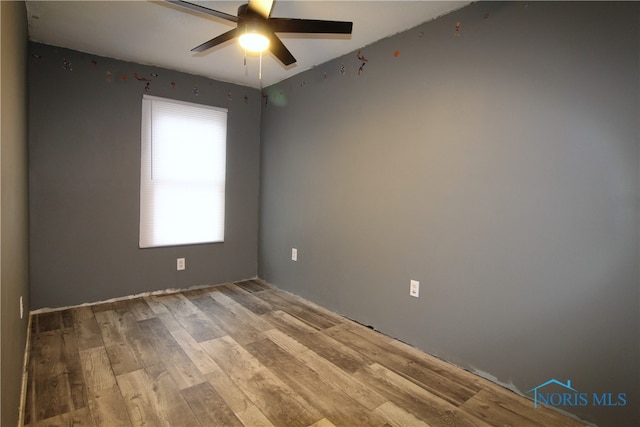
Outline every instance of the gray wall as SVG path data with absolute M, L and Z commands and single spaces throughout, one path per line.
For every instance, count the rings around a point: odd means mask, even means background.
M 23 1 L 15 2 L 0 1 L 1 78 L 0 139 L 0 286 L 0 322 L 1 326 L 0 357 L 1 397 L 0 426 L 17 426 L 29 306 L 28 222 L 27 147 L 28 130 L 27 121 L 27 38 L 26 9 Z M 20 319 L 20 296 L 24 298 L 24 318 Z
M 603 426 L 637 426 L 640 401 L 639 228 L 639 3 L 570 2 L 478 3 L 362 49 L 368 61 L 359 75 L 360 60 L 354 52 L 269 88 L 270 102 L 263 112 L 259 275 L 266 280 L 452 362 L 524 392 L 552 378 L 571 382 L 580 392 L 626 392 L 629 403 L 626 407 L 575 407 L 570 411 Z M 420 280 L 420 299 L 409 297 L 409 280 Z M 298 262 L 290 261 L 291 247 L 298 248 Z
M 31 287 L 33 308 L 58 307 L 170 288 L 183 288 L 255 277 L 257 273 L 257 245 L 261 95 L 257 90 L 177 72 L 114 60 L 40 44 L 31 44 L 29 62 L 29 107 L 30 130 L 29 141 L 31 220 Z M 138 79 L 149 79 L 151 95 L 229 108 L 228 125 L 225 243 L 211 244 L 140 250 L 138 246 L 139 206 L 141 101 L 147 82 Z M 186 271 L 176 272 L 176 257 L 186 257 Z

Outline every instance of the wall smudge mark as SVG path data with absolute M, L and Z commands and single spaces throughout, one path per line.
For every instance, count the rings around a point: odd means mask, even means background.
M 357 55 L 357 57 L 362 63 L 358 70 L 358 75 L 359 75 L 364 71 L 364 67 L 368 61 L 368 59 L 362 54 L 360 50 L 358 50 Z
M 134 73 L 134 77 L 139 81 L 148 82 L 152 81 L 151 80 L 145 77 L 141 76 L 136 73 Z

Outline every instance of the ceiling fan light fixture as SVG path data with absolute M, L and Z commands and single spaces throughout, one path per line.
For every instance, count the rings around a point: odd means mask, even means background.
M 250 0 L 246 3 L 239 6 L 236 16 L 232 15 L 183 0 L 165 0 L 171 3 L 200 13 L 214 16 L 235 23 L 235 28 L 193 48 L 191 52 L 203 52 L 237 37 L 241 46 L 247 51 L 259 53 L 262 61 L 262 52 L 267 49 L 286 67 L 295 63 L 296 59 L 275 33 L 319 34 L 352 34 L 353 22 L 286 18 L 274 18 L 270 17 L 274 0 Z
M 239 42 L 242 47 L 246 50 L 250 52 L 254 52 L 259 53 L 265 51 L 269 46 L 269 38 L 257 32 L 247 32 L 239 36 Z

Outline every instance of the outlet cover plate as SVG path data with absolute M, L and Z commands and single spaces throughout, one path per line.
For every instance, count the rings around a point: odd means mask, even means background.
M 417 298 L 419 297 L 419 281 L 413 280 L 411 280 L 410 283 L 410 296 Z
M 180 271 L 185 270 L 186 268 L 186 263 L 185 258 L 177 258 L 177 270 Z

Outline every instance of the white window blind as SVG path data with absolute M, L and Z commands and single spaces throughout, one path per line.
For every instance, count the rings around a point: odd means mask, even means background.
M 140 222 L 139 246 L 143 248 L 216 242 L 224 242 L 227 115 L 227 110 L 213 107 L 165 99 L 145 95 L 142 100 Z

